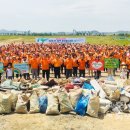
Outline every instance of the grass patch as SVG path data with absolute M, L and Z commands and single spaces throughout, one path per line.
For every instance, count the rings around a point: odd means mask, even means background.
M 53 37 L 51 38 L 55 37 L 57 38 L 72 37 L 76 37 L 76 38 L 80 37 L 84 37 L 86 38 L 86 42 L 90 43 L 91 44 L 99 44 L 104 45 L 102 44 L 115 45 L 130 45 L 130 40 L 127 39 L 122 40 L 116 39 L 115 40 L 114 36 L 0 36 L 0 43 L 4 44 L 3 43 L 7 44 L 5 43 L 18 42 L 22 42 L 22 41 L 30 43 L 33 42 L 35 42 L 35 38 L 42 37 L 46 37 L 48 38 Z M 128 38 L 130 39 L 130 37 Z

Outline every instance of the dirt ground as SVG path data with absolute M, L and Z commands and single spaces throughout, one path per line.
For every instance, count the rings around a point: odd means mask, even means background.
M 87 116 L 82 117 L 77 115 L 71 114 L 65 115 L 51 116 L 47 116 L 44 114 L 36 113 L 38 114 L 18 114 L 4 115 L 0 115 L 0 130 L 130 130 L 130 125 L 129 121 L 130 119 L 130 115 L 126 114 L 116 115 L 118 114 L 108 114 L 97 119 L 98 118 L 94 118 Z

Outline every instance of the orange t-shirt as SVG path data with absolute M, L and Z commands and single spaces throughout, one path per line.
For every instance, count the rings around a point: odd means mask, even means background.
M 6 60 L 3 60 L 3 65 L 6 66 L 8 65 L 8 60 L 4 59 Z
M 128 59 L 127 58 L 126 63 L 128 67 L 129 70 L 130 68 L 130 60 Z
M 54 59 L 52 62 L 52 63 L 54 66 L 55 67 L 60 67 L 62 64 L 62 60 L 60 59 Z
M 65 64 L 67 70 L 68 69 L 72 69 L 73 67 L 73 60 L 71 59 L 67 59 L 64 64 Z
M 73 67 L 78 67 L 78 60 L 74 59 L 73 60 Z
M 43 59 L 41 60 L 42 70 L 49 70 L 50 60 L 48 59 Z
M 86 61 L 83 59 L 84 60 L 80 59 L 78 60 L 79 66 L 79 70 L 85 70 L 85 67 L 86 63 L 85 65 Z
M 31 68 L 34 69 L 38 69 L 39 62 L 38 62 L 37 58 L 33 58 L 30 60 Z

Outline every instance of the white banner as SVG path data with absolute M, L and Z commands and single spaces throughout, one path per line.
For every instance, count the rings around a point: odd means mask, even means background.
M 85 38 L 36 38 L 36 43 L 85 43 L 85 41 L 86 43 Z

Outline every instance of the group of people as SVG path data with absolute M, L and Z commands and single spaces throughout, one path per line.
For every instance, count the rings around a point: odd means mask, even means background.
M 61 74 L 64 74 L 66 78 L 73 77 L 71 76 L 78 77 L 86 77 L 85 73 L 86 69 L 88 72 L 88 76 L 93 77 L 93 76 L 98 79 L 101 75 L 101 71 L 99 70 L 91 70 L 90 67 L 90 62 L 93 60 L 100 60 L 104 61 L 105 58 L 114 58 L 118 59 L 120 63 L 120 68 L 122 65 L 126 66 L 127 70 L 127 78 L 129 78 L 130 68 L 130 46 L 119 46 L 115 45 L 111 46 L 106 45 L 102 45 L 80 44 L 63 44 L 55 43 L 45 44 L 41 44 L 35 43 L 29 44 L 22 42 L 24 43 L 19 44 L 11 43 L 13 44 L 4 45 L 0 46 L 0 62 L 2 62 L 4 67 L 4 71 L 6 72 L 6 78 L 10 79 L 14 78 L 13 65 L 19 63 L 27 63 L 30 67 L 31 71 L 27 73 L 21 74 L 16 74 L 17 79 L 18 78 L 23 76 L 26 80 L 30 78 L 30 74 L 32 74 L 32 78 L 33 78 L 37 79 L 40 75 L 41 69 L 42 71 L 42 77 L 47 79 L 48 81 L 50 77 L 50 71 L 54 72 L 54 77 L 57 78 L 61 78 Z M 103 71 L 108 71 L 106 67 Z M 2 73 L 1 72 L 0 75 L 0 79 L 2 75 Z M 115 69 L 113 69 L 113 72 L 115 72 Z

